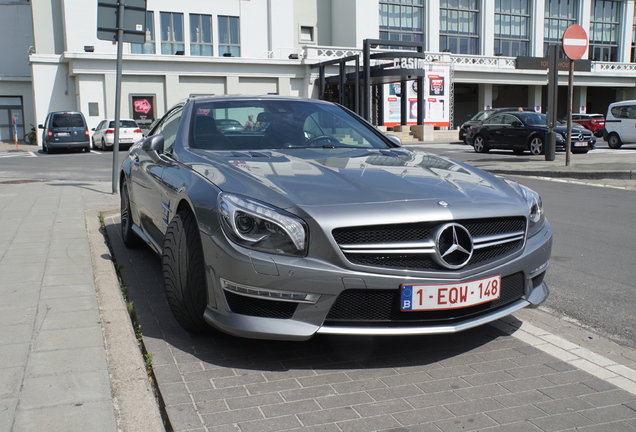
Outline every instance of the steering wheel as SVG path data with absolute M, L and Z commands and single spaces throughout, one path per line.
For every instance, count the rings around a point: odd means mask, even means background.
M 340 141 L 336 138 L 332 136 L 326 135 L 319 135 L 321 136 L 316 136 L 306 141 L 305 145 L 308 146 L 314 146 L 315 143 L 322 140 L 329 141 L 333 142 L 340 145 Z

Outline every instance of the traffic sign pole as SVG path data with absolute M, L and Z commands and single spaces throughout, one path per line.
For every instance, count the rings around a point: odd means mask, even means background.
M 113 147 L 113 161 L 112 184 L 112 193 L 116 195 L 118 188 L 119 160 L 119 144 L 121 96 L 121 86 L 123 63 L 123 37 L 124 31 L 123 27 L 124 15 L 124 5 L 122 1 L 118 6 L 117 41 L 116 85 L 115 102 L 115 113 L 114 115 L 115 125 Z
M 570 165 L 571 142 L 572 128 L 572 104 L 574 65 L 574 61 L 578 60 L 586 53 L 589 43 L 587 34 L 584 28 L 577 24 L 572 24 L 564 32 L 562 39 L 563 49 L 566 55 L 570 60 L 569 68 L 568 89 L 567 124 L 567 130 L 566 153 L 565 161 L 566 167 Z

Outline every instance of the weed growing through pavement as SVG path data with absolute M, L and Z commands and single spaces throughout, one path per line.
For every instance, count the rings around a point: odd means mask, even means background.
M 141 331 L 141 326 L 137 320 L 137 313 L 133 303 L 128 296 L 128 289 L 121 276 L 121 271 L 124 267 L 116 263 L 114 255 L 111 252 L 111 256 L 117 276 L 120 289 L 125 302 L 126 308 L 132 323 L 135 333 L 139 348 L 144 358 L 145 366 L 149 376 L 152 376 L 152 364 L 153 354 L 146 351 L 143 342 L 143 335 Z M 98 216 L 101 228 L 107 239 L 108 239 L 108 235 L 103 214 L 100 212 Z

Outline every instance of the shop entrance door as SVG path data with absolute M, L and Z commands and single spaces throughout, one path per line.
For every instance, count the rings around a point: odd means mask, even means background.
M 22 101 L 22 97 L 18 96 L 0 96 L 0 142 L 10 143 L 14 143 L 14 130 L 17 129 L 17 140 L 22 142 L 25 134 L 24 119 Z M 14 121 L 18 128 L 14 128 Z

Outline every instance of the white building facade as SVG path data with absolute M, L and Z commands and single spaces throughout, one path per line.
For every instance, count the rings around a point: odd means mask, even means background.
M 173 103 L 194 94 L 275 94 L 320 98 L 317 63 L 362 54 L 365 39 L 422 42 L 427 62 L 441 61 L 453 65 L 453 91 L 451 126 L 458 126 L 469 116 L 488 106 L 531 106 L 546 109 L 547 72 L 541 65 L 549 43 L 558 43 L 566 27 L 578 23 L 587 30 L 590 42 L 583 70 L 575 73 L 573 111 L 603 112 L 612 101 L 636 98 L 635 27 L 635 0 L 206 0 L 147 0 L 146 44 L 124 44 L 120 116 L 144 121 L 160 117 Z M 50 110 L 82 110 L 91 129 L 102 119 L 115 116 L 116 46 L 113 42 L 97 39 L 97 0 L 0 0 L 0 44 L 3 60 L 0 64 L 0 140 L 6 141 L 15 117 L 21 138 L 31 124 L 41 124 Z M 149 112 L 140 118 L 133 107 L 138 100 L 149 101 Z M 565 87 L 560 89 L 559 112 L 565 114 Z M 337 64 L 326 68 L 325 74 L 333 76 L 340 74 Z M 560 72 L 560 85 L 567 85 L 567 72 Z M 346 63 L 346 73 L 353 71 L 353 63 Z

